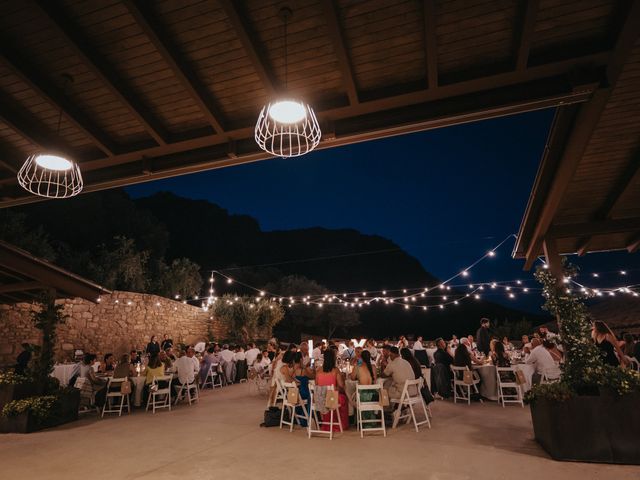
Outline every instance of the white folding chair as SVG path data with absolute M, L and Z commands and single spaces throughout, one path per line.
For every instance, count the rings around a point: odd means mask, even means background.
M 506 403 L 514 403 L 519 404 L 524 407 L 522 391 L 522 386 L 516 382 L 516 367 L 496 367 L 496 374 L 498 389 L 498 400 L 504 408 Z
M 630 357 L 629 357 L 630 363 L 630 368 L 637 371 L 640 371 L 640 363 L 636 358 Z
M 386 431 L 384 415 L 384 410 L 381 403 L 382 391 L 382 385 L 376 384 L 371 385 L 357 385 L 355 395 L 356 399 L 357 417 L 357 425 L 362 439 L 364 436 L 364 431 L 371 432 L 381 431 L 386 438 Z M 372 392 L 377 394 L 377 400 L 362 401 L 361 397 L 364 392 Z M 380 415 L 380 418 L 375 418 L 363 419 L 363 413 L 371 413 L 375 415 Z M 378 427 L 374 426 L 377 422 L 381 425 Z M 370 424 L 375 424 L 367 428 L 364 427 Z
M 283 386 L 279 379 L 275 379 L 275 387 L 276 391 L 273 403 L 273 406 L 277 406 L 278 403 L 282 403 L 283 402 L 285 397 L 286 397 L 286 391 L 285 391 Z
M 556 383 L 560 381 L 560 371 L 555 369 L 545 369 L 542 374 L 540 384 L 547 384 Z
M 213 390 L 217 387 L 222 387 L 222 380 L 221 375 L 219 369 L 219 364 L 216 363 L 212 363 L 209 368 L 205 381 L 200 388 L 203 390 L 209 385 Z
M 152 413 L 155 413 L 156 409 L 167 408 L 171 411 L 171 387 L 173 376 L 171 375 L 166 375 L 162 376 L 154 377 L 151 386 L 146 407 L 146 411 L 148 411 L 150 406 L 152 407 Z
M 101 410 L 95 403 L 95 392 L 89 379 L 85 377 L 78 377 L 74 383 L 74 387 L 80 390 L 80 397 L 81 399 L 78 413 L 82 414 L 90 412 L 95 412 L 100 418 L 101 414 Z
M 453 373 L 454 391 L 454 403 L 457 403 L 457 399 L 459 398 L 469 404 L 471 403 L 471 395 L 472 391 L 477 394 L 480 394 L 477 386 L 481 380 L 474 375 L 472 383 L 466 383 L 464 380 L 464 371 L 470 371 L 467 366 L 459 367 L 451 365 L 450 367 Z
M 302 420 L 305 420 L 308 425 L 309 419 L 305 405 L 300 396 L 298 390 L 298 398 L 296 403 L 290 402 L 288 396 L 289 389 L 297 389 L 297 385 L 293 382 L 289 383 L 285 382 L 282 385 L 286 393 L 283 400 L 283 404 L 281 412 L 280 425 L 280 429 L 284 425 L 288 425 L 290 432 L 293 430 L 294 423 L 298 423 L 303 428 Z M 289 413 L 289 421 L 285 420 L 284 416 L 287 410 Z M 302 414 L 298 413 L 296 407 L 302 407 Z
M 107 391 L 105 403 L 102 412 L 102 416 L 103 418 L 105 413 L 118 413 L 118 416 L 121 416 L 123 408 L 126 404 L 128 414 L 130 412 L 129 395 L 121 393 L 121 389 L 123 382 L 128 381 L 128 377 L 118 378 L 109 377 L 107 385 Z
M 329 422 L 325 422 L 321 420 L 322 413 L 318 410 L 318 406 L 316 404 L 316 389 L 326 389 L 326 391 L 334 391 L 334 386 L 317 386 L 309 384 L 310 395 L 309 412 L 307 427 L 308 438 L 311 438 L 312 434 L 328 435 L 330 440 L 332 440 L 334 426 L 338 426 L 340 432 L 343 432 L 339 414 L 338 407 L 334 409 L 329 410 L 330 416 Z M 323 425 L 328 426 L 328 430 L 322 430 Z M 312 424 L 315 424 L 316 428 L 312 428 Z
M 180 385 L 177 392 L 175 401 L 174 405 L 177 405 L 179 401 L 186 398 L 189 405 L 198 402 L 199 398 L 199 392 L 197 382 L 194 377 L 193 383 L 189 383 L 185 382 Z
M 413 380 L 406 380 L 400 398 L 398 399 L 390 399 L 390 403 L 396 403 L 397 405 L 393 415 L 393 428 L 397 428 L 398 423 L 402 419 L 406 419 L 406 423 L 412 420 L 417 433 L 419 430 L 419 426 L 425 424 L 431 428 L 428 412 L 420 391 L 423 384 L 423 378 Z M 417 421 L 414 408 L 417 405 L 421 405 L 425 419 L 419 422 Z M 407 409 L 406 413 L 402 414 L 402 409 Z

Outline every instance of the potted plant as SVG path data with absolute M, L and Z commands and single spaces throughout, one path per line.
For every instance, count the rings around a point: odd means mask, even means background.
M 573 290 L 557 282 L 549 270 L 538 268 L 535 275 L 543 287 L 543 295 L 546 301 L 543 308 L 556 315 L 558 323 L 560 341 L 564 350 L 564 362 L 561 379 L 558 383 L 539 385 L 534 386 L 525 398 L 530 406 L 535 437 L 542 447 L 556 460 L 566 460 L 613 463 L 640 464 L 640 374 L 634 371 L 605 365 L 596 346 L 590 338 L 591 325 L 588 320 L 585 301 L 591 293 L 586 289 Z M 577 268 L 563 261 L 565 278 L 575 278 L 578 272 Z
M 54 297 L 45 297 L 39 309 L 35 310 L 32 315 L 36 328 L 42 331 L 42 345 L 34 350 L 36 354 L 25 376 L 17 375 L 13 372 L 0 374 L 0 432 L 14 432 L 25 433 L 60 424 L 77 419 L 80 400 L 79 390 L 72 388 L 60 388 L 58 380 L 52 377 L 57 326 L 65 321 L 66 317 L 63 313 L 63 305 L 55 304 Z

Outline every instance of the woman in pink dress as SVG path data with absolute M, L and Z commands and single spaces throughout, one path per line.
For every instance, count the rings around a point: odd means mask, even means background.
M 345 386 L 344 378 L 336 366 L 336 350 L 332 348 L 328 348 L 324 353 L 323 364 L 316 373 L 315 382 L 317 386 L 333 386 L 339 393 L 339 409 L 338 407 L 339 419 L 343 430 L 347 430 L 349 425 L 348 408 L 348 402 L 347 397 L 344 392 Z M 330 412 L 322 415 L 322 422 L 330 422 Z M 329 425 L 322 425 L 322 430 L 329 430 Z M 334 425 L 334 431 L 339 431 L 338 427 Z

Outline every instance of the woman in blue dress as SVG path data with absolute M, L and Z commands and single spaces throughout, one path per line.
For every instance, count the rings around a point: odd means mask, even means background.
M 300 399 L 303 406 L 296 407 L 297 413 L 301 414 L 303 413 L 302 409 L 305 409 L 308 416 L 310 410 L 309 405 L 310 398 L 309 385 L 309 380 L 315 378 L 315 371 L 304 364 L 305 360 L 301 352 L 296 352 L 294 356 L 294 375 L 296 382 L 298 385 Z M 301 419 L 302 426 L 307 426 L 305 421 Z

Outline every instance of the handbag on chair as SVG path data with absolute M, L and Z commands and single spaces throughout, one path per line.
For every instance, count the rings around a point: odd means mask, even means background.
M 380 399 L 380 403 L 382 407 L 388 407 L 390 404 L 390 400 L 388 390 L 383 388 L 384 389 L 381 389 Z
M 526 379 L 525 375 L 523 371 L 519 369 L 515 369 L 515 378 L 516 382 L 518 385 L 522 385 L 526 384 Z
M 121 383 L 120 389 L 120 393 L 126 395 L 128 395 L 132 393 L 131 383 L 129 380 L 125 380 L 125 381 Z
M 330 390 L 326 392 L 325 401 L 325 408 L 329 410 L 334 410 L 338 408 L 339 402 L 338 392 L 334 390 Z
M 299 398 L 299 391 L 297 387 L 291 387 L 287 389 L 287 402 L 294 405 L 298 404 Z
M 466 385 L 471 385 L 474 383 L 474 379 L 473 372 L 469 370 L 465 370 L 463 373 L 463 383 L 468 384 Z

